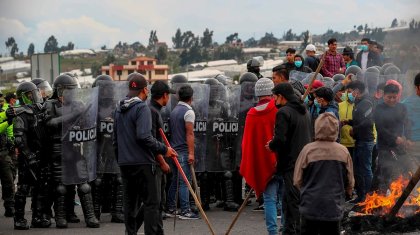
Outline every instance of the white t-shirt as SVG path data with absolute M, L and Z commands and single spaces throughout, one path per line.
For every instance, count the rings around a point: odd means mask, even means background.
M 361 62 L 361 67 L 363 71 L 367 69 L 368 56 L 369 52 L 364 52 L 362 53 Z
M 194 123 L 195 121 L 195 114 L 190 105 L 184 102 L 180 101 L 179 100 L 179 104 L 188 107 L 189 110 L 185 113 L 184 117 L 184 121 L 187 122 Z

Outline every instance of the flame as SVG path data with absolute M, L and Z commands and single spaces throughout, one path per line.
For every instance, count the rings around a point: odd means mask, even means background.
M 383 215 L 388 214 L 396 202 L 402 194 L 409 181 L 402 176 L 399 177 L 391 183 L 389 189 L 388 193 L 386 195 L 376 192 L 366 195 L 366 199 L 362 202 L 357 204 L 362 208 L 362 212 L 368 215 Z M 402 208 L 397 215 L 401 217 L 407 216 L 404 212 L 403 208 L 409 206 L 416 206 L 418 210 L 414 213 L 420 213 L 420 187 L 415 190 L 417 192 L 411 194 L 404 203 Z

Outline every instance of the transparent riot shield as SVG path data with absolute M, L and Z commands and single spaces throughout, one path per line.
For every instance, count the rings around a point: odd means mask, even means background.
M 308 76 L 308 73 L 303 72 L 294 70 L 290 71 L 289 75 L 289 79 L 293 79 L 301 82 Z
M 195 168 L 196 172 L 202 172 L 206 170 L 205 167 L 206 149 L 207 137 L 206 133 L 207 129 L 208 109 L 209 105 L 209 99 L 210 87 L 205 84 L 190 84 L 194 91 L 192 105 L 195 115 L 194 131 L 195 143 L 194 141 L 195 146 L 194 150 L 195 156 Z
M 207 133 L 207 152 L 205 161 L 206 163 L 206 170 L 212 172 L 219 172 L 229 170 L 234 170 L 239 163 L 236 163 L 236 142 L 238 137 L 239 125 L 239 109 L 241 89 L 239 85 L 231 85 L 226 87 L 220 84 L 219 85 L 210 85 L 210 96 L 208 112 Z
M 78 184 L 93 181 L 96 177 L 97 143 L 97 127 L 98 101 L 98 87 L 85 89 L 70 89 L 64 90 L 63 97 L 62 150 L 62 180 L 65 185 Z
M 128 86 L 127 82 L 109 81 L 98 81 L 98 91 L 99 95 L 98 104 L 98 118 L 97 141 L 98 146 L 97 151 L 97 174 L 110 173 L 119 173 L 119 167 L 116 158 L 112 142 L 114 120 L 113 116 L 118 102 L 123 99 L 128 92 Z

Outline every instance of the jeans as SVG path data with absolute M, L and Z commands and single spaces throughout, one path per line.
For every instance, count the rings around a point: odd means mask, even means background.
M 373 141 L 368 142 L 356 141 L 355 145 L 354 154 L 354 171 L 357 195 L 358 195 L 358 200 L 364 200 L 366 194 L 370 191 L 372 183 L 373 176 L 372 169 L 372 153 L 374 145 Z
M 274 235 L 278 234 L 277 217 L 277 212 L 281 207 L 281 197 L 279 200 L 279 196 L 282 197 L 282 193 L 283 181 L 282 177 L 275 174 L 267 185 L 265 190 L 263 193 L 265 218 L 267 229 L 269 235 Z M 278 207 L 280 203 L 280 208 Z
M 189 191 L 187 186 L 183 179 L 182 175 L 178 173 L 178 169 L 173 161 L 171 160 L 170 165 L 172 173 L 172 178 L 171 183 L 169 188 L 167 201 L 169 210 L 176 210 L 176 202 L 175 202 L 177 186 L 177 180 L 179 183 L 179 199 L 180 203 L 181 213 L 187 212 L 190 210 L 189 195 Z M 188 181 L 191 181 L 191 174 L 190 167 L 188 163 L 188 154 L 184 153 L 178 153 L 178 160 L 184 172 L 187 177 Z

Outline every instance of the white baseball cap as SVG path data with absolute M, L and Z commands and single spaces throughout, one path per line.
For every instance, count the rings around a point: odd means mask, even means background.
M 313 44 L 309 44 L 307 45 L 305 50 L 308 51 L 312 51 L 316 52 L 316 48 Z

